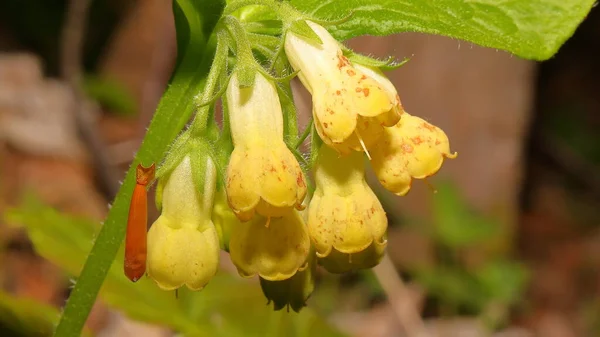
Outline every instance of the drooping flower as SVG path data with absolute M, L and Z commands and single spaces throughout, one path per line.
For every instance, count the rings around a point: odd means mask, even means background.
M 404 113 L 402 118 L 395 126 L 384 129 L 384 135 L 377 145 L 371 152 L 372 159 L 371 163 L 377 177 L 385 188 L 398 195 L 405 195 L 411 188 L 412 179 L 423 179 L 436 173 L 440 168 L 445 158 L 455 158 L 457 154 L 450 152 L 449 141 L 445 133 L 439 128 L 418 117 Z
M 210 157 L 206 158 L 206 169 L 203 189 L 197 189 L 192 178 L 192 163 L 190 156 L 186 156 L 167 178 L 162 193 L 162 213 L 149 230 L 148 237 L 148 274 L 162 289 L 169 290 L 176 289 L 184 285 L 193 290 L 201 290 L 216 273 L 219 262 L 219 243 L 216 229 L 211 220 L 211 213 L 213 202 L 216 178 L 216 169 Z
M 227 101 L 229 110 L 234 148 L 228 167 L 226 186 L 228 202 L 237 217 L 243 221 L 251 220 L 255 212 L 267 217 L 280 217 L 294 207 L 300 208 L 306 194 L 305 178 L 297 160 L 285 144 L 283 138 L 283 120 L 281 108 L 275 85 L 258 72 L 255 78 L 254 87 L 240 88 L 236 74 L 233 75 L 227 89 Z
M 360 255 L 370 254 L 370 247 L 379 247 L 382 253 L 386 243 L 387 217 L 379 201 L 365 180 L 364 156 L 358 152 L 341 158 L 335 151 L 326 146 L 321 147 L 315 171 L 316 190 L 308 208 L 308 224 L 309 234 L 319 258 L 325 258 L 333 254 L 345 257 L 349 264 L 348 268 L 358 268 L 364 265 L 378 264 L 379 259 L 371 260 Z M 352 266 L 353 262 L 357 265 Z
M 306 265 L 310 247 L 310 240 L 307 232 L 306 225 L 299 212 L 295 210 L 291 210 L 281 217 L 266 219 L 260 216 L 256 216 L 251 221 L 240 224 L 232 229 L 229 246 L 230 257 L 241 276 L 250 277 L 258 274 L 261 278 L 271 281 L 278 281 L 290 278 Z
M 397 123 L 403 111 L 396 91 L 392 84 L 379 72 L 367 67 L 355 65 L 344 56 L 339 43 L 322 26 L 310 21 L 305 21 L 324 43 L 317 45 L 292 32 L 286 33 L 285 48 L 286 54 L 293 68 L 300 71 L 298 76 L 313 98 L 313 115 L 317 131 L 326 144 L 345 154 L 353 150 L 360 151 L 370 148 L 381 135 L 383 126 L 391 126 Z

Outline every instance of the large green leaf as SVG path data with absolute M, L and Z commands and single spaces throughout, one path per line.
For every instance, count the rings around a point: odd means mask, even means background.
M 349 20 L 333 28 L 332 33 L 339 39 L 347 39 L 362 35 L 388 35 L 401 32 L 418 32 L 443 35 L 472 42 L 487 47 L 502 49 L 524 58 L 544 60 L 554 55 L 562 44 L 572 35 L 578 25 L 587 15 L 596 0 L 360 0 L 290 0 L 294 6 L 319 18 L 339 18 L 354 13 Z

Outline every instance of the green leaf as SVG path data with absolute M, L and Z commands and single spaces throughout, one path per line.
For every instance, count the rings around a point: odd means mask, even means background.
M 507 260 L 494 260 L 488 262 L 475 272 L 475 277 L 488 295 L 490 299 L 506 304 L 512 304 L 521 298 L 522 293 L 525 288 L 528 278 L 528 274 L 527 270 L 523 265 Z
M 420 32 L 447 36 L 472 42 L 483 46 L 505 50 L 524 58 L 539 60 L 544 60 L 553 56 L 564 42 L 572 35 L 577 27 L 589 12 L 596 0 L 515 0 L 509 1 L 487 0 L 438 0 L 434 1 L 414 0 L 290 0 L 294 6 L 321 19 L 335 19 L 354 13 L 350 19 L 335 27 L 328 27 L 336 38 L 343 40 L 362 35 L 387 35 L 403 32 Z
M 92 75 L 85 76 L 83 85 L 87 96 L 95 100 L 113 112 L 119 113 L 125 115 L 130 115 L 134 113 L 136 109 L 136 102 L 132 95 L 124 85 L 117 81 Z
M 129 202 L 135 182 L 135 167 L 139 162 L 147 166 L 153 162 L 160 163 L 167 148 L 189 119 L 194 107 L 194 96 L 200 92 L 214 54 L 215 42 L 210 36 L 223 8 L 224 2 L 217 0 L 174 0 L 174 10 L 178 47 L 178 66 L 167 90 L 162 98 L 142 144 L 130 169 L 91 251 L 64 310 L 63 315 L 55 332 L 55 336 L 77 336 L 81 331 L 97 295 L 124 238 L 125 234 Z
M 92 246 L 92 239 L 98 228 L 97 224 L 88 219 L 68 216 L 44 205 L 37 199 L 29 197 L 19 209 L 14 209 L 6 213 L 5 217 L 8 223 L 24 226 L 37 253 L 63 269 L 72 276 L 78 275 Z M 109 305 L 119 308 L 132 318 L 150 322 L 163 324 L 180 331 L 197 332 L 201 326 L 187 318 L 185 312 L 178 303 L 173 293 L 161 291 L 149 278 L 142 278 L 135 284 L 125 277 L 123 271 L 123 259 L 117 259 L 112 265 L 110 269 L 100 295 Z M 165 310 L 171 314 L 165 315 Z M 123 255 L 122 248 L 119 255 Z
M 31 299 L 14 297 L 0 290 L 0 320 L 1 324 L 0 333 L 4 336 L 22 336 L 41 337 L 50 335 L 56 322 L 59 317 L 58 309 Z
M 474 212 L 467 207 L 467 203 L 460 195 L 457 188 L 450 184 L 446 183 L 437 186 L 438 190 L 433 199 L 433 208 L 435 217 L 434 230 L 436 236 L 441 243 L 451 248 L 464 248 L 475 244 L 482 243 L 492 238 L 499 231 L 499 225 L 492 219 L 486 218 Z

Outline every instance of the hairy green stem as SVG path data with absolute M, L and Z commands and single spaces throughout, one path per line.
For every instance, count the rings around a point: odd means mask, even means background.
M 79 336 L 106 276 L 125 236 L 129 202 L 135 182 L 135 165 L 142 162 L 146 166 L 153 162 L 159 162 L 168 146 L 186 123 L 194 108 L 193 95 L 203 83 L 212 60 L 215 47 L 208 40 L 216 22 L 210 19 L 220 16 L 224 4 L 218 0 L 208 2 L 195 0 L 174 0 L 174 10 L 176 20 L 178 43 L 178 67 L 169 87 L 162 98 L 142 144 L 119 192 L 104 224 L 101 229 L 65 307 L 61 318 L 53 335 L 59 337 L 68 337 Z M 202 17 L 200 7 L 209 8 L 213 10 Z

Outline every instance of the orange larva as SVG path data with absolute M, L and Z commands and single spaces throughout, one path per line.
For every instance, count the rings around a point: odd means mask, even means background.
M 135 282 L 143 276 L 146 270 L 146 264 L 147 246 L 146 242 L 147 228 L 147 193 L 146 186 L 154 179 L 155 167 L 153 163 L 148 169 L 139 164 L 136 170 L 136 182 L 131 201 L 127 225 L 124 264 L 124 273 L 131 281 Z

